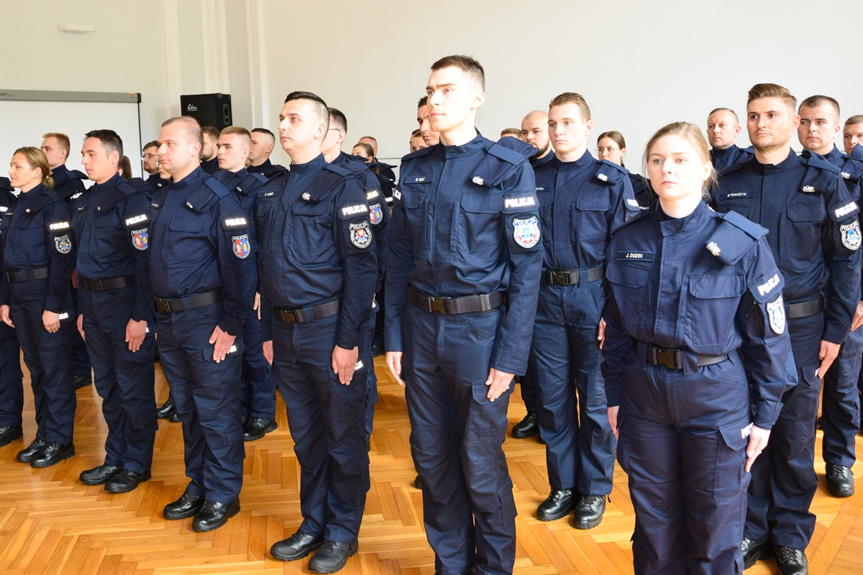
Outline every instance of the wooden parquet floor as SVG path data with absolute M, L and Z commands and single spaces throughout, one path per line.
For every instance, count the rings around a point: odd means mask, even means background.
M 165 521 L 161 516 L 162 507 L 179 496 L 185 488 L 181 424 L 161 421 L 156 440 L 152 479 L 131 493 L 114 495 L 77 482 L 80 471 L 102 463 L 105 428 L 96 391 L 92 386 L 77 391 L 76 456 L 49 469 L 37 470 L 15 462 L 21 440 L 0 449 L 0 574 L 34 573 L 115 574 L 305 573 L 308 559 L 290 563 L 277 562 L 268 555 L 269 546 L 292 533 L 300 523 L 297 464 L 280 397 L 278 412 L 279 429 L 256 442 L 247 443 L 240 514 L 217 531 L 198 535 L 190 529 L 191 520 Z M 421 493 L 410 485 L 415 476 L 409 453 L 409 426 L 403 391 L 389 377 L 381 358 L 374 363 L 380 379 L 380 395 L 371 447 L 371 485 L 357 554 L 341 573 L 430 575 L 434 572 L 433 554 L 426 541 L 422 523 Z M 589 531 L 574 530 L 566 519 L 544 524 L 533 517 L 536 507 L 548 493 L 543 446 L 535 441 L 507 438 L 505 445 L 518 509 L 516 574 L 605 574 L 632 573 L 630 535 L 635 521 L 623 471 L 616 470 L 613 494 L 602 525 Z M 821 483 L 812 508 L 817 516 L 816 532 L 807 553 L 812 574 L 861 575 L 863 567 L 863 482 L 853 498 L 834 499 L 825 493 L 819 434 L 819 455 L 815 462 Z M 34 434 L 32 395 L 28 391 L 25 408 L 24 441 L 29 442 Z M 508 416 L 512 425 L 526 413 L 517 392 L 513 396 Z M 772 560 L 756 564 L 746 575 L 778 573 Z M 163 402 L 168 391 L 157 367 L 157 398 Z M 854 467 L 859 482 L 863 475 L 863 463 Z M 858 453 L 863 453 L 863 438 L 857 436 Z

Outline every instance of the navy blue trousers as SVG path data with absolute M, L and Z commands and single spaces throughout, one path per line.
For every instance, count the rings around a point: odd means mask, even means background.
M 508 425 L 507 411 L 511 389 L 493 402 L 487 400 L 489 367 L 498 327 L 503 317 L 500 310 L 476 314 L 446 315 L 427 313 L 408 305 L 404 321 L 403 377 L 406 383 L 406 397 L 411 424 L 410 443 L 415 466 L 422 480 L 424 520 L 427 538 L 436 555 L 436 571 L 442 574 L 462 573 L 474 568 L 479 575 L 512 573 L 515 557 L 515 507 L 506 460 L 502 447 Z
M 244 451 L 241 420 L 240 374 L 243 345 L 241 336 L 236 338 L 235 349 L 219 364 L 213 360 L 213 345 L 207 342 L 222 315 L 222 302 L 195 309 L 171 313 L 157 312 L 158 344 L 161 365 L 167 378 L 172 383 L 171 392 L 183 428 L 186 475 L 191 480 L 186 490 L 190 494 L 203 497 L 210 502 L 230 503 L 238 498 L 242 484 Z
M 21 354 L 20 347 L 15 330 L 0 321 L 0 426 L 22 427 L 23 395 L 23 375 L 21 367 Z
M 276 398 L 275 393 L 275 381 L 272 375 L 270 366 L 264 357 L 262 347 L 263 340 L 261 322 L 257 316 L 257 311 L 251 310 L 244 324 L 243 342 L 245 348 L 243 353 L 241 374 L 243 391 L 242 395 L 243 411 L 243 416 L 247 417 L 271 420 L 275 419 Z
M 83 288 L 79 293 L 80 311 L 83 315 L 83 325 L 88 354 L 92 361 L 95 388 L 102 399 L 102 412 L 108 428 L 105 444 L 105 464 L 144 474 L 150 471 L 155 435 L 158 428 L 154 390 L 155 329 L 148 333 L 138 351 L 131 352 L 125 339 L 126 326 L 135 306 L 135 286 L 118 290 L 102 292 L 90 292 Z
M 824 461 L 850 467 L 856 462 L 856 436 L 860 428 L 860 395 L 858 391 L 858 381 L 863 359 L 863 327 L 849 333 L 841 347 L 839 355 L 823 379 L 822 418 L 823 435 L 822 450 Z
M 273 372 L 286 405 L 288 421 L 301 471 L 300 499 L 303 521 L 299 528 L 305 533 L 332 541 L 348 543 L 357 539 L 369 486 L 369 461 L 365 440 L 365 415 L 367 372 L 370 366 L 365 362 L 354 374 L 349 385 L 342 385 L 332 368 L 332 355 L 337 339 L 340 315 L 333 316 L 306 323 L 286 325 L 273 318 L 272 329 L 274 353 Z M 365 351 L 360 349 L 359 357 L 362 362 Z

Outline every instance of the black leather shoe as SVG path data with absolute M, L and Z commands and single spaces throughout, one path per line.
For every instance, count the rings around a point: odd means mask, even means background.
M 16 457 L 19 462 L 24 463 L 29 463 L 42 447 L 47 443 L 45 439 L 37 436 L 27 447 L 20 451 L 18 453 Z
M 261 418 L 251 418 L 245 426 L 243 430 L 243 437 L 244 441 L 253 441 L 263 438 L 268 433 L 276 429 L 277 425 L 275 421 Z
M 179 520 L 194 516 L 200 511 L 204 504 L 204 497 L 195 495 L 184 492 L 182 496 L 177 500 L 165 506 L 163 510 L 163 515 L 166 520 Z
M 270 551 L 273 557 L 282 561 L 294 561 L 306 557 L 314 550 L 320 547 L 323 542 L 322 536 L 314 537 L 299 530 L 290 537 L 276 543 L 272 546 Z
M 193 531 L 200 532 L 206 532 L 214 530 L 225 525 L 228 519 L 236 515 L 240 510 L 240 504 L 238 499 L 226 504 L 212 501 L 206 501 L 201 509 L 196 515 L 193 521 L 192 526 Z
M 744 566 L 744 570 L 751 567 L 759 560 L 768 558 L 771 554 L 772 549 L 771 545 L 768 541 L 758 542 L 754 542 L 748 538 L 744 538 L 741 544 L 741 549 L 743 557 Z
M 528 412 L 522 420 L 514 426 L 511 433 L 512 437 L 520 439 L 532 437 L 538 434 L 539 432 L 536 412 Z
M 172 411 L 168 417 L 169 422 L 180 422 L 180 418 L 178 413 L 177 413 L 176 410 Z
M 421 476 L 417 475 L 413 483 L 413 487 L 417 489 L 422 490 L 422 483 Z
M 102 485 L 108 483 L 109 480 L 122 470 L 119 467 L 103 464 L 97 467 L 83 471 L 79 476 L 79 480 L 86 485 Z
M 149 480 L 151 476 L 149 472 L 143 474 L 124 469 L 112 477 L 105 486 L 105 490 L 112 493 L 125 493 L 136 489 L 140 483 Z
M 83 376 L 79 376 L 74 378 L 75 390 L 80 389 L 88 386 L 92 384 L 92 378 L 88 375 Z
M 372 357 L 375 358 L 382 356 L 385 352 L 385 349 L 383 343 L 374 342 L 371 347 Z
M 0 447 L 7 445 L 13 441 L 22 437 L 23 433 L 22 427 L 18 426 L 2 426 L 0 429 Z
M 157 408 L 157 419 L 163 419 L 168 418 L 171 414 L 175 412 L 175 408 L 174 404 L 173 399 L 169 396 L 168 400 L 161 406 Z
M 355 539 L 352 543 L 344 543 L 325 540 L 311 559 L 308 565 L 310 571 L 314 573 L 324 573 L 322 574 L 334 573 L 342 569 L 345 565 L 348 558 L 356 554 L 358 550 L 358 543 Z
M 53 466 L 61 461 L 72 457 L 75 453 L 75 449 L 73 444 L 64 445 L 54 442 L 48 442 L 31 458 L 30 463 L 31 467 L 38 468 L 43 468 Z
M 573 509 L 576 499 L 576 494 L 570 489 L 552 489 L 548 498 L 539 505 L 536 516 L 540 521 L 553 521 L 566 516 Z
M 787 547 L 774 547 L 774 553 L 777 566 L 781 575 L 808 575 L 808 564 L 807 559 L 803 551 Z
M 852 496 L 855 492 L 853 473 L 850 468 L 834 463 L 827 463 L 826 468 L 827 490 L 832 496 L 841 498 Z
M 598 526 L 601 522 L 606 506 L 605 500 L 607 496 L 601 495 L 595 495 L 585 494 L 580 496 L 579 500 L 574 509 L 573 526 L 577 529 L 590 529 Z

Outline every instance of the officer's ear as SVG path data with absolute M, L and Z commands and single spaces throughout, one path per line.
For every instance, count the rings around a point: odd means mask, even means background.
M 108 157 L 111 162 L 116 165 L 119 165 L 120 160 L 120 156 L 119 151 L 115 150 L 113 150 L 109 153 Z
M 473 96 L 473 100 L 471 104 L 471 109 L 474 110 L 478 109 L 485 101 L 485 92 L 481 90 L 476 90 Z

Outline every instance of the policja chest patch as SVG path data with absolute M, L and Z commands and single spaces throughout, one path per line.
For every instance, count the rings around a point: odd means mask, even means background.
M 55 237 L 54 240 L 56 250 L 60 253 L 64 255 L 70 253 L 72 246 L 70 239 L 68 234 L 64 234 L 63 236 Z
M 785 331 L 786 319 L 783 302 L 783 298 L 780 294 L 775 301 L 767 304 L 766 308 L 770 327 L 777 334 L 781 335 Z
M 372 238 L 372 234 L 369 223 L 370 222 L 364 221 L 357 224 L 349 224 L 350 238 L 351 243 L 358 248 L 363 249 L 367 248 L 371 244 Z
M 526 219 L 513 218 L 513 224 L 514 230 L 513 235 L 515 242 L 520 246 L 528 249 L 537 245 L 540 239 L 540 230 L 537 217 L 533 216 Z
M 859 222 L 856 220 L 847 225 L 840 225 L 841 240 L 844 247 L 850 250 L 857 250 L 861 245 L 861 232 L 859 226 Z

